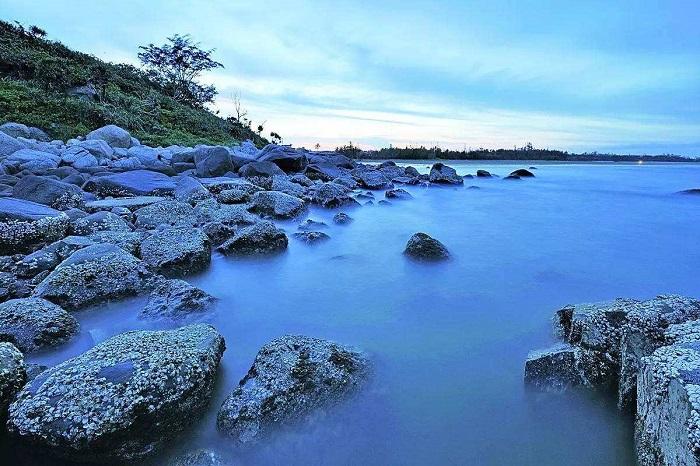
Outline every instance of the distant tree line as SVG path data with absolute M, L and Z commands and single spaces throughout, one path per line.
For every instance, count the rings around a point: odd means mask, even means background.
M 423 146 L 401 148 L 393 147 L 364 151 L 351 142 L 343 146 L 337 147 L 335 151 L 356 159 L 379 160 L 432 160 L 436 159 L 447 160 L 527 160 L 560 161 L 668 161 L 678 162 L 700 161 L 700 159 L 694 159 L 670 154 L 653 156 L 647 155 L 623 155 L 593 152 L 589 153 L 570 153 L 566 151 L 535 148 L 530 142 L 522 147 L 510 149 L 482 149 L 456 150 L 444 149 L 436 146 L 429 148 Z

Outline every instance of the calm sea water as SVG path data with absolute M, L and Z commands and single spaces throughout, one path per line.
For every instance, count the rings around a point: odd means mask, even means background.
M 356 220 L 346 227 L 332 224 L 333 211 L 311 209 L 309 218 L 326 222 L 331 241 L 311 247 L 292 238 L 286 254 L 260 260 L 238 260 L 214 254 L 210 270 L 189 280 L 220 299 L 217 311 L 207 318 L 226 337 L 227 348 L 210 409 L 172 449 L 153 461 L 162 465 L 172 453 L 198 447 L 212 447 L 238 465 L 422 465 L 426 464 L 523 465 L 634 465 L 632 420 L 618 416 L 612 397 L 584 392 L 561 394 L 528 394 L 523 385 L 523 364 L 529 349 L 550 345 L 552 313 L 562 305 L 618 297 L 647 298 L 663 292 L 700 296 L 698 269 L 700 262 L 700 197 L 673 194 L 680 190 L 700 186 L 700 165 L 682 164 L 537 164 L 536 180 L 467 179 L 464 187 L 408 187 L 415 199 L 346 210 Z M 287 332 L 327 338 L 364 348 L 376 362 L 376 376 L 369 388 L 355 398 L 278 435 L 248 452 L 234 452 L 215 430 L 215 414 L 224 398 L 246 373 L 259 347 Z M 79 338 L 60 350 L 31 357 L 32 362 L 56 364 L 119 332 L 140 328 L 164 328 L 165 324 L 144 323 L 135 317 L 144 301 L 135 298 L 77 314 L 83 328 Z M 453 252 L 453 260 L 438 264 L 419 264 L 406 259 L 401 253 L 409 237 L 420 230 L 440 239 Z M 452 163 L 461 175 L 483 168 L 501 175 L 530 164 Z M 17 458 L 5 441 L 2 454 L 13 464 L 38 464 L 36 459 Z M 298 221 L 279 223 L 291 234 Z M 423 172 L 427 163 L 412 163 Z

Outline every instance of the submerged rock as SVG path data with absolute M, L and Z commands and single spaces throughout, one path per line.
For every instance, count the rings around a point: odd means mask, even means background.
M 386 189 L 391 187 L 391 181 L 382 171 L 367 169 L 358 169 L 355 176 L 360 185 L 368 189 L 378 190 L 381 189 Z
M 220 455 L 210 450 L 201 449 L 186 453 L 175 458 L 170 463 L 169 461 L 168 466 L 232 466 L 224 463 L 224 461 Z
M 536 177 L 533 173 L 526 169 L 519 169 L 512 172 L 507 176 L 510 177 L 517 177 L 521 178 L 526 177 Z
M 413 235 L 409 240 L 403 253 L 417 259 L 424 260 L 441 260 L 449 258 L 449 253 L 447 249 L 442 243 L 426 234 L 420 232 Z
M 270 254 L 280 252 L 286 249 L 288 245 L 288 239 L 285 233 L 270 222 L 266 221 L 262 221 L 252 225 L 241 229 L 217 248 L 220 252 L 230 255 L 255 255 Z
M 341 225 L 344 225 L 349 223 L 353 221 L 353 220 L 350 216 L 343 212 L 338 212 L 340 213 L 335 214 L 333 218 L 334 223 Z
M 23 352 L 30 352 L 64 343 L 73 337 L 78 332 L 79 326 L 74 317 L 60 307 L 43 299 L 31 298 L 15 299 L 0 304 L 0 341 L 7 341 L 12 343 Z
M 325 241 L 330 239 L 330 236 L 323 232 L 317 231 L 303 231 L 301 232 L 296 232 L 292 235 L 296 238 L 308 244 L 313 244 Z
M 410 193 L 403 189 L 399 188 L 395 189 L 393 189 L 385 191 L 385 197 L 389 199 L 412 199 L 413 197 Z
M 484 178 L 488 178 L 493 176 L 489 171 L 481 169 L 479 169 L 478 171 L 477 169 L 476 176 L 479 177 Z
M 579 350 L 570 344 L 560 344 L 548 349 L 531 351 L 528 355 L 525 367 L 525 383 L 543 390 L 551 390 L 560 391 L 574 386 L 589 385 L 589 381 L 585 377 L 581 368 L 581 355 Z
M 10 431 L 24 441 L 51 449 L 57 454 L 74 460 L 104 463 L 138 461 L 155 452 L 191 424 L 191 420 L 205 407 L 212 393 L 218 365 L 225 348 L 223 337 L 210 325 L 197 324 L 166 331 L 132 331 L 112 337 L 83 354 L 45 371 L 24 388 L 10 407 L 8 425 Z
M 299 230 L 306 231 L 312 231 L 316 229 L 327 228 L 327 226 L 324 222 L 316 221 L 311 219 L 307 219 L 307 220 L 298 225 Z
M 48 300 L 70 310 L 76 309 L 108 299 L 116 299 L 144 292 L 151 274 L 147 271 L 144 263 L 122 249 L 112 244 L 97 244 L 78 250 L 66 259 L 37 286 L 32 295 Z
M 363 385 L 371 373 L 371 364 L 365 355 L 352 348 L 329 341 L 302 336 L 284 336 L 265 345 L 258 353 L 252 366 L 237 388 L 226 398 L 217 416 L 218 430 L 242 445 L 255 443 L 266 436 L 276 427 L 299 420 L 315 410 L 343 399 Z
M 155 232 L 141 243 L 141 257 L 146 264 L 158 273 L 169 277 L 182 276 L 202 271 L 209 266 L 211 258 L 211 244 L 208 237 L 200 229 L 192 228 L 170 228 Z
M 146 305 L 139 315 L 143 318 L 156 319 L 165 318 L 179 320 L 190 316 L 194 314 L 200 314 L 209 310 L 215 303 L 216 299 L 204 291 L 191 285 L 183 280 L 173 279 L 161 281 L 153 290 Z

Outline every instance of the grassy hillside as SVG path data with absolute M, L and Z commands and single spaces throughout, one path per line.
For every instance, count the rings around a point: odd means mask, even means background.
M 71 50 L 60 43 L 44 39 L 16 25 L 0 21 L 0 122 L 13 121 L 41 128 L 53 137 L 64 140 L 80 135 L 107 124 L 115 124 L 127 129 L 144 144 L 161 145 L 231 144 L 249 138 L 260 146 L 268 142 L 247 127 L 221 118 L 204 109 L 197 109 L 177 102 L 168 96 L 140 70 L 130 65 L 106 63 L 92 56 Z M 96 95 L 92 97 L 70 95 L 72 89 L 89 83 L 96 89 Z

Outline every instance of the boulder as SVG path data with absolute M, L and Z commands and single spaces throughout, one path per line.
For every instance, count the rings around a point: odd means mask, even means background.
M 248 205 L 232 205 L 218 204 L 215 200 L 211 199 L 198 203 L 194 210 L 198 222 L 203 224 L 215 222 L 227 225 L 251 225 L 260 219 L 247 210 Z
M 259 191 L 254 194 L 251 199 L 251 205 L 250 210 L 258 213 L 280 219 L 287 219 L 296 217 L 305 211 L 306 206 L 303 200 L 290 195 L 275 191 Z
M 25 148 L 24 144 L 4 132 L 0 131 L 0 159 L 9 156 L 15 152 Z
M 197 176 L 207 178 L 220 176 L 235 169 L 228 149 L 222 146 L 203 146 L 196 149 L 194 155 L 194 161 L 196 168 L 196 172 Z
M 71 229 L 74 235 L 86 236 L 101 231 L 128 232 L 132 231 L 133 227 L 119 216 L 111 212 L 103 211 L 99 211 L 95 213 L 78 219 L 71 223 Z
M 413 235 L 409 240 L 403 253 L 413 258 L 421 260 L 441 260 L 449 258 L 449 253 L 447 249 L 442 243 L 426 234 L 420 232 Z
M 316 189 L 315 189 L 312 195 L 312 202 L 320 205 L 326 208 L 336 208 L 345 205 L 357 204 L 357 201 L 350 196 L 348 189 L 340 185 L 333 183 L 325 183 Z
M 67 148 L 60 153 L 61 161 L 64 164 L 70 165 L 77 169 L 83 169 L 91 167 L 97 167 L 99 164 L 99 160 L 85 148 L 78 146 L 72 146 Z
M 85 203 L 85 209 L 90 212 L 105 211 L 117 208 L 125 208 L 129 210 L 133 210 L 166 200 L 166 197 L 156 196 L 138 196 L 134 197 L 115 198 L 92 201 Z
M 271 254 L 283 251 L 288 247 L 288 239 L 285 233 L 271 222 L 266 221 L 262 221 L 241 229 L 216 249 L 227 255 L 256 255 Z
M 167 466 L 230 466 L 229 464 L 224 462 L 223 458 L 217 453 L 210 450 L 201 449 L 183 454 L 178 456 L 169 462 Z
M 306 153 L 303 149 L 294 149 L 290 146 L 283 146 L 272 144 L 267 144 L 257 156 L 257 161 L 261 161 L 271 162 L 275 164 L 282 170 L 287 173 L 294 173 L 303 172 L 308 164 Z
M 96 232 L 89 235 L 88 238 L 95 243 L 100 244 L 112 244 L 135 256 L 139 254 L 141 242 L 145 239 L 146 233 L 139 231 L 114 231 L 106 230 Z
M 15 396 L 22 388 L 25 384 L 27 379 L 27 374 L 23 356 L 21 352 L 12 344 L 8 342 L 0 342 L 0 420 L 4 421 L 6 417 L 8 407 Z
M 77 186 L 47 177 L 29 175 L 21 178 L 13 188 L 12 196 L 18 198 L 46 205 L 59 210 L 63 210 L 75 207 L 81 207 L 84 203 L 84 192 Z
M 533 173 L 526 169 L 519 169 L 512 172 L 507 176 L 512 177 L 517 177 L 521 178 L 526 177 L 536 177 Z
M 365 384 L 371 373 L 371 364 L 364 354 L 352 348 L 329 341 L 302 336 L 289 335 L 274 340 L 264 346 L 258 353 L 252 366 L 237 388 L 225 399 L 217 416 L 217 429 L 239 445 L 253 444 L 269 435 L 275 428 L 300 420 L 316 410 L 336 403 L 350 395 Z
M 128 131 L 115 125 L 108 125 L 97 129 L 87 134 L 86 139 L 89 140 L 102 140 L 109 144 L 112 148 L 129 148 L 131 145 L 131 137 Z
M 161 149 L 152 148 L 147 146 L 134 146 L 127 150 L 127 158 L 136 158 L 144 168 L 161 171 L 170 169 L 170 160 L 167 158 L 168 152 Z
M 112 244 L 97 244 L 78 250 L 66 259 L 35 288 L 33 295 L 55 303 L 70 311 L 110 299 L 117 299 L 142 293 L 149 287 L 151 275 L 147 270 L 144 263 L 122 249 Z
M 85 190 L 96 194 L 102 197 L 112 196 L 117 197 L 142 196 L 159 196 L 172 194 L 176 185 L 174 180 L 167 175 L 157 172 L 145 170 L 135 170 L 106 176 L 94 177 L 87 181 L 83 188 Z
M 194 209 L 190 204 L 172 200 L 166 200 L 137 209 L 134 213 L 136 227 L 154 229 L 160 226 L 169 226 L 190 227 L 195 225 L 197 221 Z
M 267 161 L 256 161 L 245 164 L 237 172 L 243 177 L 249 178 L 252 177 L 271 177 L 277 175 L 283 175 L 285 174 L 275 163 Z
M 209 238 L 200 229 L 192 228 L 169 228 L 155 232 L 142 242 L 140 248 L 142 260 L 152 269 L 160 274 L 168 277 L 183 276 L 202 271 L 209 266 L 211 258 L 211 246 Z
M 300 240 L 305 243 L 309 244 L 313 244 L 325 241 L 330 239 L 330 236 L 323 232 L 317 231 L 303 231 L 301 232 L 295 232 L 293 235 L 295 238 Z
M 188 427 L 207 405 L 213 390 L 219 363 L 225 348 L 223 337 L 210 325 L 197 324 L 166 331 L 132 331 L 115 336 L 97 345 L 85 353 L 47 370 L 37 377 L 20 392 L 9 410 L 8 429 L 22 441 L 50 449 L 56 454 L 73 460 L 101 463 L 137 462 L 154 453 Z
M 77 145 L 87 151 L 95 157 L 99 161 L 111 159 L 115 154 L 115 149 L 109 145 L 105 140 L 96 140 L 86 140 L 78 142 Z
M 405 168 L 404 172 L 404 176 L 414 178 L 419 176 L 420 174 L 416 168 L 411 166 L 409 166 Z
M 480 169 L 476 171 L 476 176 L 480 178 L 487 178 L 492 177 L 492 175 L 489 171 L 481 169 Z
M 91 239 L 80 236 L 68 236 L 26 256 L 16 263 L 16 271 L 19 277 L 33 277 L 44 272 L 51 271 L 63 260 L 79 249 L 93 244 Z
M 300 198 L 304 196 L 307 190 L 301 185 L 297 183 L 290 181 L 289 177 L 283 176 L 273 176 L 272 179 L 271 191 L 278 191 Z
M 44 205 L 20 199 L 4 197 L 0 199 L 0 254 L 4 255 L 30 251 L 38 245 L 52 242 L 64 237 L 68 228 L 68 215 Z
M 405 200 L 414 198 L 410 193 L 403 189 L 398 188 L 396 189 L 390 189 L 385 192 L 385 197 L 389 199 L 402 199 Z
M 173 194 L 176 200 L 187 203 L 194 204 L 199 201 L 207 199 L 212 197 L 212 194 L 203 185 L 198 179 L 190 176 L 180 176 L 177 180 Z
M 429 176 L 429 180 L 431 183 L 446 184 L 463 184 L 463 178 L 459 176 L 454 168 L 448 166 L 441 163 L 435 163 L 431 168 Z
M 213 246 L 218 246 L 235 234 L 237 226 L 220 222 L 208 222 L 201 227 L 204 232 L 209 238 Z
M 79 326 L 74 317 L 60 307 L 43 299 L 34 298 L 14 299 L 0 304 L 0 341 L 9 341 L 24 353 L 30 352 L 62 344 L 72 338 L 78 332 Z
M 349 175 L 349 170 L 337 166 L 333 164 L 325 163 L 315 163 L 307 166 L 307 167 L 304 173 L 306 177 L 312 180 L 318 180 L 326 182 L 329 182 L 337 178 Z
M 192 316 L 192 315 L 201 314 L 211 309 L 216 302 L 215 298 L 204 291 L 187 283 L 186 281 L 177 279 L 163 280 L 153 289 L 146 305 L 140 314 L 140 318 L 153 319 L 171 319 L 178 320 Z
M 700 195 L 700 188 L 692 188 L 690 189 L 684 190 L 679 192 L 679 194 L 694 195 Z
M 3 162 L 4 164 L 11 172 L 16 173 L 25 170 L 32 172 L 41 172 L 58 167 L 61 158 L 51 153 L 30 149 L 20 149 L 7 156 Z
M 312 231 L 320 229 L 327 228 L 327 224 L 319 221 L 315 221 L 311 219 L 307 219 L 307 220 L 303 222 L 298 225 L 299 230 L 306 231 Z
M 350 176 L 340 176 L 342 177 L 335 178 L 332 182 L 340 185 L 351 190 L 355 189 L 357 188 L 359 184 L 355 179 Z
M 354 174 L 355 178 L 358 180 L 359 184 L 365 188 L 375 190 L 391 188 L 392 187 L 390 179 L 382 171 L 367 169 L 357 169 Z
M 20 123 L 12 122 L 8 122 L 0 125 L 0 132 L 4 133 L 9 136 L 16 138 L 21 137 L 29 139 L 31 138 L 31 134 L 29 128 L 25 125 Z
M 249 201 L 251 196 L 246 190 L 238 188 L 229 189 L 222 191 L 216 196 L 216 200 L 220 203 L 225 204 L 238 204 L 245 203 Z

